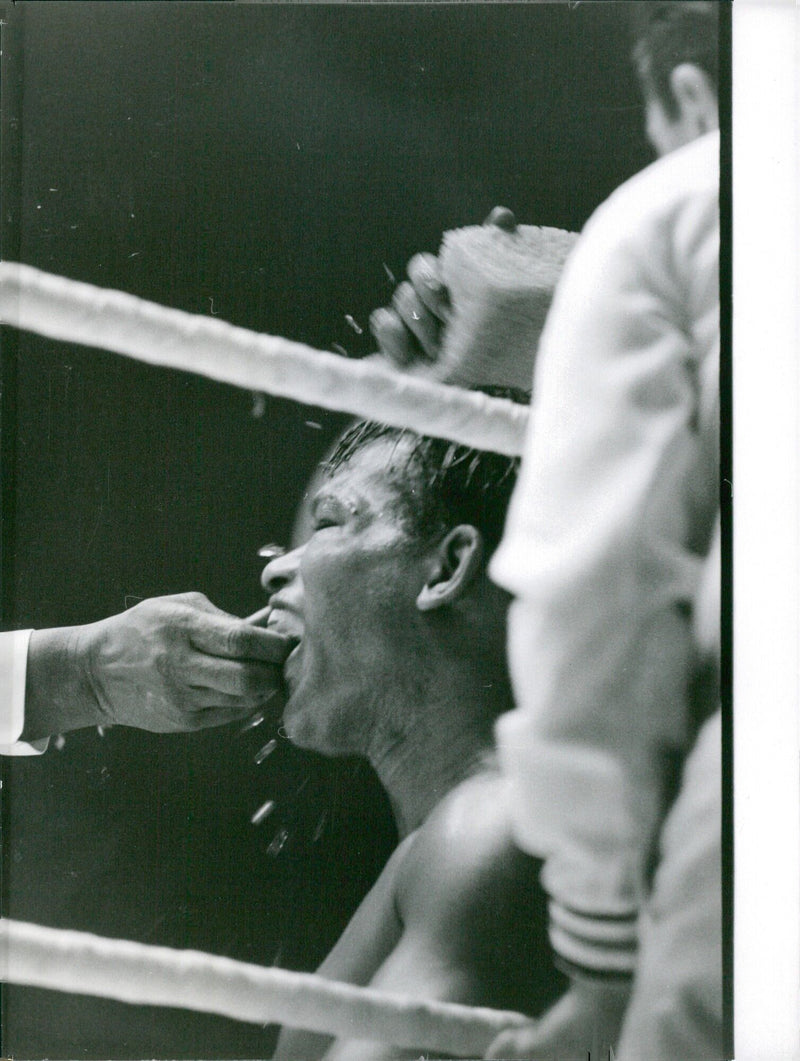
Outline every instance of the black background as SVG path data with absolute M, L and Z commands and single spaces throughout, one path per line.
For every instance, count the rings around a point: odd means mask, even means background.
M 365 327 L 370 308 L 388 301 L 392 288 L 384 265 L 399 277 L 412 252 L 436 248 L 443 229 L 478 222 L 500 202 L 525 221 L 577 229 L 614 187 L 649 160 L 619 4 L 291 4 L 20 3 L 5 8 L 3 71 L 3 254 L 46 270 L 327 348 L 338 342 L 354 357 L 370 352 L 370 341 L 347 325 L 345 313 Z M 395 837 L 378 784 L 358 762 L 328 763 L 282 745 L 260 768 L 251 757 L 271 733 L 241 736 L 234 727 L 194 736 L 156 736 L 120 728 L 72 734 L 41 758 L 4 762 L 3 911 L 24 920 L 310 969 L 324 956 L 390 851 Z M 90 622 L 152 595 L 196 589 L 237 615 L 262 606 L 256 548 L 267 541 L 286 541 L 303 485 L 343 420 L 318 410 L 266 397 L 262 414 L 247 391 L 6 330 L 4 334 L 3 602 L 6 627 L 40 627 Z M 4 993 L 3 1056 L 38 1058 L 268 1057 L 274 1033 L 217 1018 L 9 987 Z M 249 825 L 250 813 L 269 797 L 278 811 L 259 828 Z M 268 847 L 278 827 L 290 837 L 277 856 Z

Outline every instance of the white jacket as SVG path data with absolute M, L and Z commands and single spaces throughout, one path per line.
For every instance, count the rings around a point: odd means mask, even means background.
M 686 750 L 693 736 L 685 693 L 693 662 L 691 610 L 718 513 L 719 216 L 719 136 L 714 132 L 658 161 L 619 188 L 591 217 L 565 269 L 542 337 L 535 376 L 531 429 L 505 536 L 491 566 L 493 578 L 517 597 L 510 616 L 509 652 L 517 709 L 500 719 L 497 730 L 501 758 L 511 778 L 516 835 L 523 848 L 545 859 L 543 882 L 551 897 L 551 940 L 558 954 L 577 967 L 602 973 L 633 971 L 636 941 L 635 922 L 645 886 L 645 866 L 664 813 L 670 767 Z

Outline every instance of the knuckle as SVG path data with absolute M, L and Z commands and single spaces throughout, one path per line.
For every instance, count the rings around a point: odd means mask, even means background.
M 250 682 L 243 669 L 239 669 L 233 676 L 231 686 L 231 695 L 240 700 L 248 698 L 249 690 Z
M 227 653 L 233 657 L 242 656 L 246 654 L 247 638 L 247 632 L 242 626 L 232 625 L 226 631 L 224 635 L 224 642 Z
M 189 606 L 197 608 L 206 606 L 210 603 L 205 595 L 198 591 L 189 591 L 185 593 L 178 595 L 177 600 Z
M 175 678 L 175 668 L 170 654 L 164 651 L 158 651 L 155 656 L 155 668 L 157 672 L 167 684 L 174 684 Z
M 414 286 L 423 285 L 431 289 L 441 287 L 438 275 L 438 259 L 433 255 L 426 252 L 421 252 L 414 255 L 408 262 L 407 273 Z

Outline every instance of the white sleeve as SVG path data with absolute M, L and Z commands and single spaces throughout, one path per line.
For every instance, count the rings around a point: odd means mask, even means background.
M 520 846 L 546 860 L 542 881 L 551 899 L 551 943 L 569 963 L 596 972 L 629 973 L 635 963 L 636 917 L 643 893 L 645 866 L 660 820 L 671 765 L 691 740 L 686 695 L 692 650 L 690 611 L 718 504 L 714 403 L 702 406 L 701 379 L 714 397 L 718 348 L 718 202 L 715 140 L 678 157 L 663 160 L 622 189 L 590 221 L 562 277 L 541 344 L 535 382 L 531 433 L 503 542 L 491 566 L 492 577 L 517 596 L 510 615 L 509 654 L 517 709 L 500 718 L 497 732 L 500 756 L 513 785 L 515 830 Z
M 39 755 L 48 747 L 48 738 L 28 744 L 17 740 L 24 729 L 27 658 L 31 630 L 0 633 L 0 755 Z

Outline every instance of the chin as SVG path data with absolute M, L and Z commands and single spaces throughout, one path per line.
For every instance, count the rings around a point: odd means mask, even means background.
M 290 697 L 284 709 L 283 718 L 283 728 L 287 738 L 298 748 L 331 757 L 348 755 L 357 753 L 357 749 L 352 748 L 350 740 L 337 739 L 336 727 L 331 727 L 330 720 L 326 719 L 322 700 L 310 704 L 303 696 L 303 703 L 298 703 L 298 698 Z
M 318 751 L 324 751 L 320 746 L 320 737 L 313 713 L 303 709 L 302 705 L 298 704 L 294 691 L 290 687 L 290 694 L 283 711 L 282 725 L 287 738 L 296 746 L 305 750 Z

